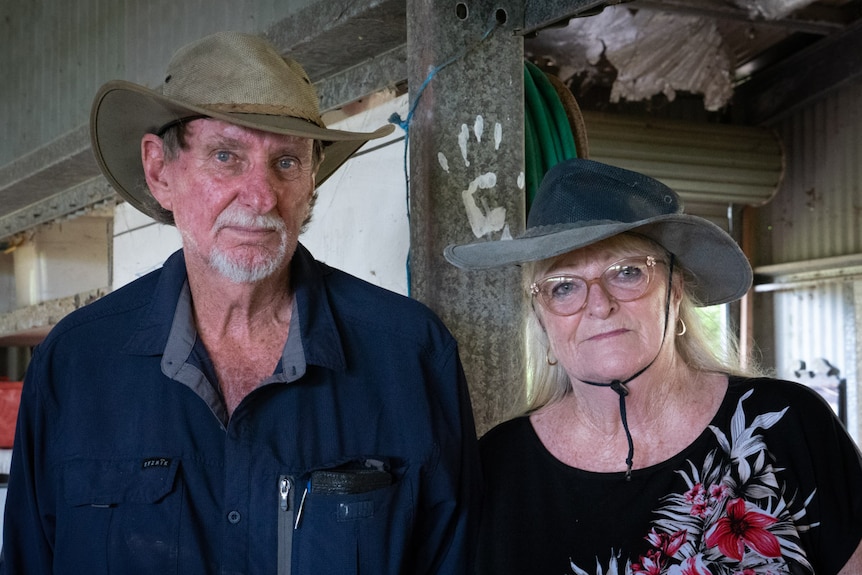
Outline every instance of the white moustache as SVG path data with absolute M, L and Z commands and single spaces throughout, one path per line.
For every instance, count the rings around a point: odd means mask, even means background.
M 281 231 L 286 230 L 286 225 L 284 221 L 273 213 L 263 214 L 252 214 L 239 210 L 223 211 L 217 219 L 216 224 L 217 230 L 231 226 L 255 229 Z

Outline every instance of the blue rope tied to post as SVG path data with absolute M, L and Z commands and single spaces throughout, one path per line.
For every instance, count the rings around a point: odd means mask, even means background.
M 465 47 L 461 51 L 450 57 L 437 66 L 433 67 L 417 91 L 416 95 L 408 111 L 406 118 L 402 119 L 400 115 L 396 112 L 389 117 L 388 121 L 402 128 L 405 133 L 404 143 L 403 166 L 405 185 L 405 196 L 407 207 L 407 220 L 409 225 L 411 215 L 409 201 L 410 197 L 408 156 L 409 144 L 409 126 L 422 95 L 429 84 L 440 71 L 468 54 L 488 38 L 500 24 L 492 14 L 489 25 L 477 41 Z M 410 263 L 408 250 L 408 260 L 406 264 L 407 275 L 408 297 L 410 290 Z
M 492 15 L 490 24 L 480 38 L 475 42 L 467 46 L 458 53 L 450 57 L 440 64 L 434 67 L 429 73 L 418 90 L 415 98 L 410 107 L 406 118 L 402 119 L 399 113 L 394 113 L 389 117 L 389 122 L 397 125 L 403 129 L 407 135 L 404 140 L 406 141 L 409 136 L 409 125 L 423 93 L 433 78 L 443 69 L 465 56 L 486 40 L 499 25 L 495 18 Z

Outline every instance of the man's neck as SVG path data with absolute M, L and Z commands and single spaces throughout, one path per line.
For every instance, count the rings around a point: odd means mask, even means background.
M 280 324 L 287 330 L 293 301 L 288 268 L 257 282 L 251 283 L 236 283 L 210 270 L 202 271 L 189 267 L 188 277 L 197 328 L 202 334 L 217 337 L 229 336 L 243 338 L 245 333 Z
M 189 278 L 194 320 L 198 335 L 207 350 L 217 375 L 228 413 L 232 414 L 242 400 L 272 374 L 280 359 L 289 334 L 293 305 L 293 295 L 289 287 L 289 278 L 286 272 L 253 284 L 233 283 L 222 278 L 213 282 L 211 276 L 200 278 L 190 271 Z

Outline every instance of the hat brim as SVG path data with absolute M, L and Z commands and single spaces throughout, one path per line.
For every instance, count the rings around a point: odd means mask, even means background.
M 153 133 L 166 124 L 191 116 L 202 115 L 250 128 L 275 133 L 324 141 L 325 153 L 317 172 L 316 185 L 320 185 L 369 140 L 383 137 L 395 130 L 393 125 L 385 125 L 373 132 L 354 132 L 329 129 L 299 118 L 264 114 L 227 113 L 193 105 L 167 97 L 143 86 L 120 80 L 107 82 L 97 93 L 91 110 L 90 123 L 91 140 L 95 157 L 105 176 L 118 193 L 133 206 L 151 217 L 155 215 L 156 202 L 145 185 L 140 146 L 141 138 L 147 133 Z
M 480 270 L 552 258 L 625 232 L 632 232 L 648 237 L 673 254 L 678 262 L 695 277 L 693 292 L 702 305 L 715 305 L 727 303 L 741 298 L 751 288 L 753 275 L 749 261 L 736 242 L 718 226 L 700 217 L 681 213 L 661 215 L 635 222 L 600 222 L 589 225 L 557 225 L 531 230 L 531 234 L 508 240 L 486 241 L 462 245 L 448 245 L 444 251 L 444 256 L 452 265 L 469 270 Z

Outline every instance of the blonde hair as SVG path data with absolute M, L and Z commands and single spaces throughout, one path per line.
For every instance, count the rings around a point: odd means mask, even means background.
M 521 404 L 515 407 L 515 415 L 530 413 L 561 400 L 571 391 L 571 382 L 564 368 L 551 357 L 549 341 L 536 308 L 537 304 L 530 293 L 530 285 L 548 271 L 561 256 L 524 264 L 524 294 L 532 303 L 526 306 L 522 332 L 524 343 L 526 381 L 524 390 L 520 395 Z M 727 342 L 723 349 L 719 350 L 711 342 L 706 328 L 697 309 L 701 304 L 694 298 L 690 287 L 696 279 L 675 260 L 673 271 L 674 288 L 680 290 L 681 294 L 678 317 L 686 326 L 685 336 L 675 337 L 675 352 L 685 364 L 697 371 L 751 376 L 759 373 L 756 367 L 743 368 L 739 352 L 738 338 L 732 334 L 726 334 Z M 660 245 L 648 238 L 631 232 L 617 235 L 580 250 L 587 250 L 601 248 L 621 257 L 639 251 L 669 263 L 670 254 Z

